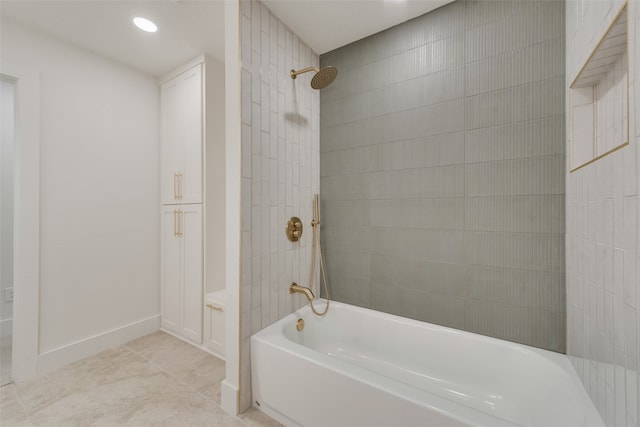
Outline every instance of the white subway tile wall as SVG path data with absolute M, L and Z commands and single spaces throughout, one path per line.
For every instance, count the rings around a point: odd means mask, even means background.
M 309 280 L 311 256 L 311 227 L 313 194 L 319 192 L 319 93 L 310 87 L 310 74 L 301 75 L 295 80 L 290 79 L 289 70 L 319 65 L 319 57 L 260 2 L 255 0 L 241 0 L 241 39 L 242 189 L 241 328 L 242 332 L 241 355 L 241 410 L 248 408 L 251 404 L 250 361 L 250 339 L 251 335 L 302 306 L 306 301 L 302 295 L 289 295 L 288 288 L 293 280 L 305 286 Z M 292 216 L 301 217 L 305 227 L 302 239 L 297 243 L 288 242 L 285 233 L 286 222 Z
M 638 223 L 638 144 L 640 132 L 637 102 L 640 98 L 637 86 L 638 61 L 640 50 L 640 4 L 634 0 L 628 2 L 629 104 L 629 146 L 573 173 L 566 173 L 567 347 L 567 352 L 593 401 L 608 426 L 638 427 L 640 423 L 639 400 L 640 330 L 638 268 L 640 261 L 638 249 L 639 230 Z M 601 0 L 597 1 L 566 1 L 566 88 L 571 83 L 625 2 L 621 1 Z M 621 109 L 610 108 L 613 122 L 622 123 Z M 627 131 L 619 124 L 606 132 L 620 134 Z M 592 133 L 591 123 L 576 122 L 576 126 L 588 127 Z M 603 103 L 620 101 L 604 99 Z
M 428 14 L 321 56 L 321 65 L 335 65 L 339 71 L 337 80 L 321 94 L 320 134 L 323 235 L 332 297 L 341 301 L 562 352 L 565 348 L 566 315 L 564 254 L 565 243 L 564 4 L 557 1 L 457 1 Z

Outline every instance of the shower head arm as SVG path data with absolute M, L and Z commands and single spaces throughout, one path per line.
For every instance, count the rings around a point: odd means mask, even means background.
M 319 72 L 319 69 L 315 67 L 308 67 L 297 71 L 292 69 L 290 72 L 291 77 L 292 79 L 296 79 L 297 75 L 305 73 L 312 71 L 317 72 L 315 73 Z

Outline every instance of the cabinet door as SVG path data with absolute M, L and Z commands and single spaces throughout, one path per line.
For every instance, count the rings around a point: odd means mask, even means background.
M 180 93 L 182 98 L 181 107 L 182 137 L 183 175 L 180 189 L 182 196 L 182 203 L 202 203 L 202 193 L 203 135 L 203 96 L 202 65 L 199 65 L 181 74 Z
M 177 204 L 181 203 L 179 195 L 181 181 L 185 177 L 180 175 L 184 170 L 184 151 L 182 147 L 181 127 L 182 127 L 180 119 L 182 98 L 180 84 L 180 80 L 177 77 L 162 85 L 161 90 L 161 196 L 162 204 Z
M 182 240 L 179 235 L 178 230 L 178 220 L 179 206 L 164 206 L 161 212 L 161 224 L 162 228 L 161 243 L 161 322 L 163 327 L 179 334 L 180 330 L 181 286 L 182 279 L 181 262 Z
M 182 233 L 183 271 L 182 279 L 183 283 L 181 298 L 182 302 L 181 327 L 181 335 L 198 343 L 202 344 L 203 282 L 203 266 L 202 209 L 201 205 L 181 205 L 180 229 Z

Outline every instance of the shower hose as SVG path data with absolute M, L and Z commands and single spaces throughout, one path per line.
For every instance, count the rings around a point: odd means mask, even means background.
M 316 316 L 323 316 L 328 312 L 330 301 L 326 275 L 320 239 L 319 203 L 318 198 L 318 194 L 314 194 L 314 218 L 311 224 L 313 229 L 311 270 L 310 275 L 310 289 L 313 290 L 316 273 L 316 260 L 318 257 L 318 250 L 319 252 L 319 260 L 321 275 L 321 280 L 324 284 L 325 295 L 326 299 L 326 305 L 322 313 L 316 310 L 311 299 L 309 302 L 311 309 Z

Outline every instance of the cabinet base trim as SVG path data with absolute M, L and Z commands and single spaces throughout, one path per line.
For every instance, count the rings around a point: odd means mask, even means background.
M 38 375 L 49 372 L 74 362 L 96 354 L 108 349 L 124 344 L 129 341 L 152 333 L 160 329 L 160 315 L 156 315 L 107 331 L 43 353 L 38 357 Z
M 178 333 L 174 330 L 166 327 L 165 326 L 161 326 L 160 330 L 182 341 L 199 349 L 208 353 L 221 360 L 226 362 L 226 358 L 219 352 L 193 340 Z
M 209 347 L 205 346 L 203 346 L 202 349 L 213 356 L 226 362 L 226 357 L 220 352 Z

